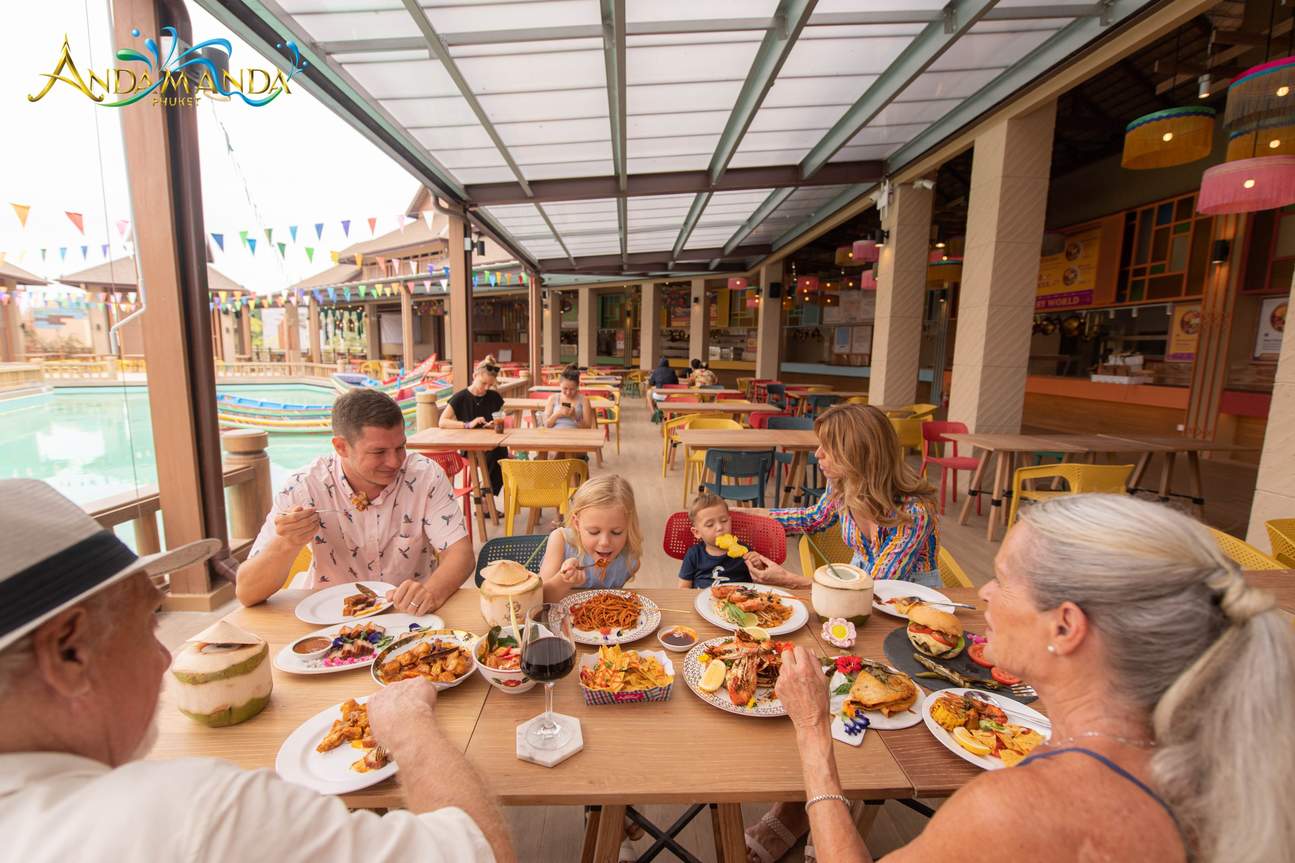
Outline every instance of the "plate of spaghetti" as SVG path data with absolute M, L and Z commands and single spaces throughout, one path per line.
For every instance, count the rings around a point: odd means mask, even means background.
M 595 646 L 631 643 L 649 635 L 657 629 L 661 620 L 660 610 L 651 599 L 628 590 L 603 589 L 577 592 L 569 595 L 558 604 L 558 608 L 571 614 L 573 639 L 578 643 Z
M 795 632 L 808 622 L 808 611 L 804 603 L 792 597 L 789 591 L 769 586 L 744 583 L 728 583 L 697 591 L 695 609 L 701 616 L 714 625 L 733 631 L 746 627 L 758 627 L 775 636 Z

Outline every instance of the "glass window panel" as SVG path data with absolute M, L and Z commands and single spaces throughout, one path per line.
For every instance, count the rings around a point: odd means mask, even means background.
M 401 63 L 357 64 L 345 68 L 374 98 L 435 97 L 459 96 L 459 90 L 439 62 L 425 60 L 413 63 Z
M 584 25 L 596 26 L 601 24 L 597 6 L 580 0 L 547 0 L 543 3 L 525 2 L 495 2 L 484 4 L 453 2 L 428 3 L 424 0 L 421 4 L 435 29 L 442 33 L 459 33 Z
M 1166 264 L 1164 262 L 1151 265 L 1148 270 L 1148 275 L 1158 275 L 1167 272 Z
M 1145 280 L 1133 280 L 1130 287 L 1129 301 L 1138 301 L 1143 299 L 1146 284 Z
M 498 92 L 536 92 L 558 90 L 576 86 L 605 86 L 605 68 L 603 54 L 599 51 L 564 52 L 560 54 L 536 54 L 513 56 L 465 58 L 458 60 L 460 71 L 475 93 Z M 556 116 L 566 116 L 564 111 Z
M 412 18 L 403 7 L 396 10 L 389 7 L 382 11 L 331 14 L 297 14 L 295 20 L 315 42 L 327 42 L 381 38 L 423 38 Z
M 843 75 L 832 77 L 794 78 L 779 77 L 771 88 L 761 109 L 796 107 L 803 105 L 835 106 L 839 108 L 838 117 L 870 86 L 878 79 L 877 75 Z M 732 108 L 732 99 L 727 106 Z
M 901 93 L 900 101 L 907 101 L 933 99 L 966 98 L 973 95 L 992 81 L 1000 72 L 999 68 L 953 72 L 926 71 L 922 74 Z
M 978 33 L 978 24 L 967 34 L 957 40 L 929 69 L 934 72 L 962 69 L 1004 68 L 1018 61 L 1049 38 L 1053 33 L 1043 30 L 1035 30 L 993 33 Z
M 1158 206 L 1156 213 L 1156 225 L 1168 225 L 1172 220 L 1173 205 L 1169 201 Z
M 1146 272 L 1146 266 L 1135 266 L 1131 268 L 1131 272 L 1134 277 L 1143 276 Z
M 1194 196 L 1186 196 L 1175 203 L 1174 221 L 1180 221 L 1190 220 L 1193 215 Z
M 1181 272 L 1186 269 L 1188 260 L 1189 244 L 1189 235 L 1181 234 L 1174 237 L 1171 246 L 1169 265 L 1169 271 Z
M 1131 261 L 1133 247 L 1134 233 L 1136 222 L 1136 215 L 1130 212 L 1125 215 L 1123 240 L 1121 246 L 1120 268 L 1124 268 L 1128 267 Z
M 1162 262 L 1166 260 L 1168 256 L 1168 248 L 1169 232 L 1167 228 L 1159 228 L 1154 231 L 1150 259 L 1153 262 Z
M 1269 283 L 1269 288 L 1277 287 L 1284 288 L 1292 283 L 1292 276 L 1295 275 L 1295 259 L 1289 259 L 1274 262 L 1271 271 L 1271 277 Z
M 1275 257 L 1286 257 L 1295 256 L 1295 217 L 1285 215 L 1279 220 L 1275 250 Z
M 1188 275 L 1185 290 L 1186 295 L 1198 295 L 1203 292 L 1204 284 L 1209 265 L 1210 242 L 1212 218 L 1198 220 L 1192 235 L 1192 246 L 1190 256 Z
M 1182 295 L 1182 287 L 1183 281 L 1181 275 L 1168 275 L 1163 277 L 1148 279 L 1146 293 L 1146 299 L 1165 299 L 1176 298 Z
M 1138 223 L 1138 235 L 1137 249 L 1135 253 L 1135 263 L 1147 263 L 1150 249 L 1151 233 L 1151 210 L 1147 208 L 1139 212 Z
M 1181 234 L 1186 234 L 1190 232 L 1191 226 L 1189 221 L 1173 225 L 1172 233 L 1176 235 Z
M 537 123 L 559 118 L 601 118 L 606 120 L 608 108 L 606 88 L 600 85 L 558 92 L 491 94 L 477 94 L 483 108 L 494 123 L 520 122 L 525 123 Z

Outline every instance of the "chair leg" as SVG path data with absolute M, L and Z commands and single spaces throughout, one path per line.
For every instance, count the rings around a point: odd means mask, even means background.
M 947 479 L 948 475 L 948 469 L 942 467 L 940 481 L 940 500 L 939 511 L 942 516 L 945 512 Z M 956 480 L 955 482 L 955 491 L 956 489 Z
M 527 525 L 527 534 L 534 534 L 541 515 L 542 508 L 538 507 L 530 507 Z
M 616 429 L 616 451 L 619 456 L 621 452 L 621 431 L 619 419 L 615 425 Z

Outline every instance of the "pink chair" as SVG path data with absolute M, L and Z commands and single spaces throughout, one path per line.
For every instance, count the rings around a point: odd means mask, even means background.
M 974 471 L 979 465 L 979 459 L 970 456 L 962 457 L 958 455 L 958 443 L 945 437 L 951 433 L 968 433 L 968 428 L 964 423 L 948 421 L 928 421 L 921 424 L 923 440 L 920 473 L 925 477 L 928 464 L 934 464 L 941 467 L 940 489 L 940 514 L 945 513 L 946 485 L 949 472 L 953 471 L 953 502 L 957 504 L 957 472 L 961 470 Z M 981 500 L 978 494 L 976 503 L 977 515 L 981 515 Z M 951 455 L 943 455 L 949 446 L 953 447 Z M 938 451 L 941 455 L 933 455 L 932 451 Z
M 759 412 L 750 414 L 750 427 L 754 429 L 763 429 L 767 428 L 769 419 L 773 417 L 789 417 L 794 415 L 786 411 L 777 413 Z

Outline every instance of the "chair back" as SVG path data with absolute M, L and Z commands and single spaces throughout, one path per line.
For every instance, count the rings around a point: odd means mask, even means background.
M 490 563 L 502 560 L 511 560 L 522 564 L 530 571 L 538 575 L 544 552 L 535 550 L 544 546 L 549 538 L 547 534 L 500 537 L 487 540 L 482 546 L 478 555 L 474 577 L 476 586 L 480 587 L 483 581 L 481 570 Z
M 519 506 L 530 506 L 559 505 L 555 503 L 527 503 L 531 500 L 553 501 L 560 497 L 564 500 L 582 482 L 588 479 L 588 463 L 579 459 L 553 459 L 533 460 L 503 459 L 499 462 L 502 471 L 506 494 L 511 493 L 515 495 Z
M 869 402 L 867 396 L 855 396 L 847 399 L 846 404 L 852 404 L 867 405 Z
M 752 429 L 760 429 L 769 428 L 769 422 L 775 418 L 791 418 L 793 415 L 787 412 L 777 413 L 761 412 L 751 413 L 749 422 Z
M 938 405 L 926 403 L 915 403 L 905 407 L 905 410 L 910 411 L 913 419 L 930 419 L 938 409 Z
M 799 542 L 799 551 L 802 574 L 811 578 L 818 567 L 831 563 L 850 563 L 854 555 L 853 549 L 848 546 L 843 539 L 841 523 L 839 519 L 834 524 L 821 531 L 802 535 Z
M 766 397 L 764 401 L 783 407 L 787 406 L 785 397 L 786 389 L 786 385 L 781 383 L 771 383 L 764 384 L 764 389 Z
M 959 587 L 972 588 L 974 585 L 963 569 L 956 561 L 946 547 L 940 546 L 938 552 L 938 568 L 941 578 L 942 585 L 946 587 Z
M 745 513 L 740 510 L 731 510 L 732 532 L 744 546 L 758 552 L 776 563 L 782 564 L 786 558 L 786 534 L 781 524 L 765 516 Z M 691 532 L 691 520 L 687 511 L 674 512 L 667 520 L 663 541 L 663 551 L 672 558 L 682 560 L 690 547 L 698 542 Z
M 1209 528 L 1221 550 L 1231 559 L 1246 570 L 1281 570 L 1287 568 L 1280 562 L 1245 542 L 1213 527 Z
M 1288 567 L 1295 569 L 1295 518 L 1268 520 L 1265 525 L 1272 547 L 1274 558 Z
M 768 421 L 768 428 L 772 430 L 812 430 L 814 426 L 814 422 L 813 418 L 807 417 L 784 415 L 771 415 Z
M 468 460 L 455 451 L 434 451 L 423 453 L 426 457 L 432 460 L 440 466 L 452 483 L 456 476 L 467 468 Z
M 806 414 L 812 418 L 818 415 L 819 413 L 832 405 L 841 401 L 840 397 L 833 394 L 810 394 L 805 397 L 806 405 Z
M 281 589 L 305 588 L 304 578 L 300 585 L 295 584 L 299 576 L 303 575 L 313 564 L 313 548 L 311 543 L 306 543 L 298 554 L 291 565 Z
M 931 420 L 921 424 L 921 430 L 923 441 L 923 453 L 924 457 L 939 444 L 941 454 L 945 453 L 941 445 L 951 444 L 953 457 L 958 456 L 957 441 L 950 441 L 945 435 L 949 434 L 968 433 L 968 428 L 963 422 L 949 421 L 937 421 Z
M 709 448 L 706 452 L 702 476 L 713 473 L 715 478 L 714 482 L 703 482 L 704 487 L 723 498 L 733 500 L 754 501 L 758 507 L 765 507 L 766 482 L 772 468 L 774 453 L 773 449 L 762 451 L 739 451 Z M 743 483 L 744 479 L 755 481 Z M 725 482 L 733 479 L 737 482 Z
M 1135 465 L 1098 465 L 1071 463 L 1061 463 L 1018 468 L 1013 475 L 1011 504 L 1007 523 L 1009 527 L 1015 524 L 1021 500 L 1043 500 L 1067 494 L 1094 493 L 1124 494 L 1127 490 L 1127 484 Z M 1066 481 L 1068 488 L 1063 491 L 1044 491 L 1028 490 L 1023 487 L 1026 481 L 1061 478 Z
M 732 430 L 740 430 L 742 427 L 740 423 L 732 419 L 697 415 L 686 424 L 687 429 L 709 429 Z
M 923 434 L 921 428 L 925 421 L 918 418 L 906 418 L 902 419 L 891 417 L 889 420 L 896 433 L 902 450 L 920 450 L 923 445 Z

